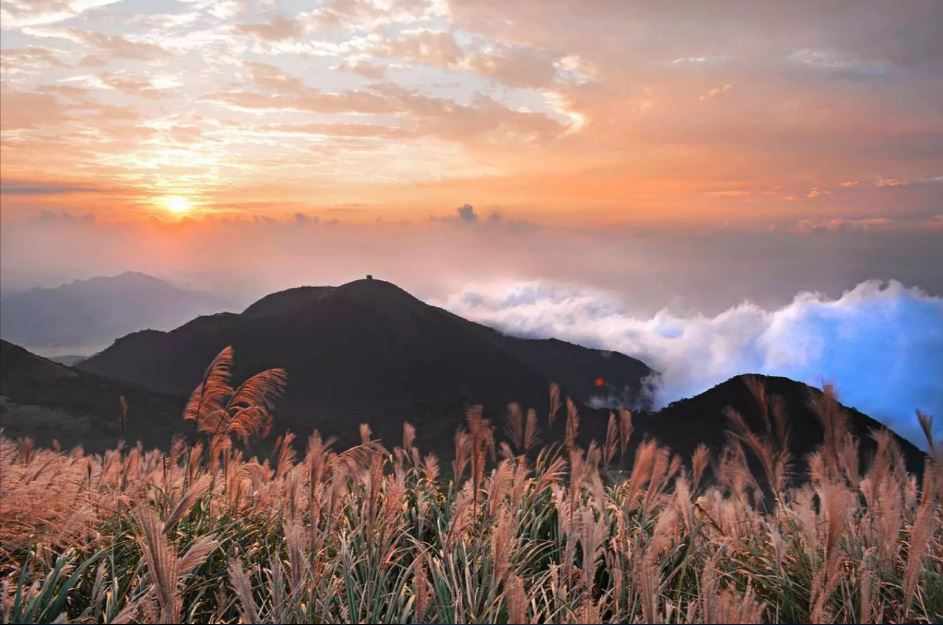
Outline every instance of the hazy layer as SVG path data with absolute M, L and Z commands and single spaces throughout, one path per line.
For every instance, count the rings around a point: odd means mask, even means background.
M 57 285 L 70 280 L 134 270 L 169 279 L 183 287 L 227 296 L 242 305 L 273 291 L 303 284 L 339 284 L 369 273 L 384 277 L 425 298 L 444 298 L 472 283 L 541 280 L 609 291 L 630 314 L 648 315 L 665 308 L 684 313 L 715 314 L 747 299 L 769 308 L 785 305 L 801 290 L 819 291 L 834 297 L 868 279 L 891 279 L 943 295 L 943 231 L 862 229 L 851 225 L 798 229 L 775 223 L 763 227 L 661 228 L 552 228 L 472 209 L 471 218 L 457 210 L 452 217 L 409 224 L 341 224 L 300 214 L 291 220 L 187 221 L 176 224 L 145 222 L 110 223 L 54 213 L 5 223 L 0 233 L 0 276 L 4 290 Z

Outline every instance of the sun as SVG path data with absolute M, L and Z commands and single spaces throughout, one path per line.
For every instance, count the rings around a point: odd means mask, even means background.
M 194 208 L 190 200 L 182 196 L 169 196 L 164 198 L 163 199 L 163 204 L 167 210 L 176 215 L 183 215 L 188 213 Z

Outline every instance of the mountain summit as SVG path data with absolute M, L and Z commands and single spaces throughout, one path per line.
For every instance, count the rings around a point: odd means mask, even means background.
M 288 369 L 288 392 L 278 408 L 278 424 L 301 433 L 315 428 L 348 441 L 360 422 L 369 422 L 376 433 L 392 441 L 399 437 L 403 418 L 418 425 L 419 441 L 437 449 L 450 439 L 467 406 L 478 403 L 501 415 L 507 403 L 516 400 L 527 406 L 545 405 L 549 383 L 556 382 L 581 405 L 607 397 L 633 404 L 645 401 L 645 380 L 654 372 L 644 363 L 619 353 L 590 349 L 557 340 L 513 338 L 425 303 L 390 282 L 365 278 L 336 287 L 300 287 L 265 296 L 239 314 L 225 313 L 200 317 L 170 332 L 142 331 L 120 338 L 111 347 L 81 363 L 78 368 L 166 393 L 185 395 L 198 383 L 208 362 L 226 345 L 233 345 L 237 355 L 236 377 L 274 366 Z

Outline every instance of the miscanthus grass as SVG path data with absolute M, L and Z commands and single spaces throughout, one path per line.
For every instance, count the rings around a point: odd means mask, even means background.
M 513 405 L 508 412 L 508 443 L 496 443 L 495 426 L 474 408 L 455 438 L 454 462 L 446 480 L 437 459 L 414 447 L 415 430 L 407 422 L 398 446 L 387 448 L 362 425 L 360 445 L 341 451 L 315 433 L 308 438 L 303 456 L 290 433 L 279 440 L 272 458 L 246 458 L 237 442 L 269 427 L 272 401 L 285 386 L 284 371 L 254 378 L 250 388 L 227 386 L 232 353 L 221 355 L 191 400 L 187 414 L 207 435 L 207 445 L 175 441 L 168 453 L 121 446 L 102 455 L 34 448 L 30 441 L 0 438 L 0 617 L 5 622 L 315 622 L 686 622 L 940 622 L 943 618 L 943 457 L 931 438 L 924 475 L 907 475 L 900 451 L 888 431 L 873 432 L 878 451 L 866 466 L 858 460 L 858 444 L 828 393 L 821 409 L 825 445 L 808 459 L 809 480 L 801 486 L 789 486 L 788 421 L 777 416 L 760 437 L 732 414 L 730 446 L 715 458 L 704 447 L 685 460 L 653 441 L 632 440 L 631 414 L 614 414 L 604 444 L 579 448 L 577 408 L 551 392 L 551 420 L 563 413 L 568 422 L 565 445 L 534 449 L 539 437 L 537 415 Z M 632 464 L 617 480 L 608 466 L 632 448 Z M 920 416 L 927 433 L 933 430 L 928 416 Z

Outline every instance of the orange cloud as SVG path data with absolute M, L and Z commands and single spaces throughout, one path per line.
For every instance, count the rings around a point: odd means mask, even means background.
M 157 6 L 146 15 L 128 15 L 126 8 L 102 1 L 45 0 L 39 4 L 13 1 L 4 4 L 2 171 L 5 180 L 56 180 L 64 175 L 87 188 L 125 188 L 122 199 L 85 193 L 73 199 L 77 210 L 152 215 L 158 197 L 184 194 L 206 213 L 277 216 L 316 205 L 358 203 L 368 207 L 360 219 L 423 219 L 468 200 L 502 206 L 524 220 L 551 223 L 757 223 L 784 218 L 864 220 L 926 214 L 936 187 L 908 184 L 942 175 L 941 50 L 932 25 L 943 18 L 939 3 L 914 2 L 896 10 L 838 5 L 805 10 L 786 4 L 734 8 L 557 2 L 505 3 L 482 0 L 397 2 L 389 9 L 369 0 L 332 0 L 307 11 L 253 7 L 240 3 L 190 3 L 178 13 Z M 45 208 L 21 199 L 6 215 Z M 811 11 L 818 28 L 807 29 Z

